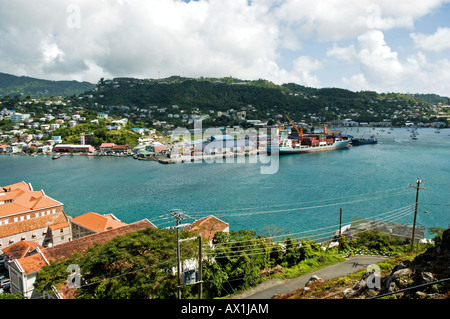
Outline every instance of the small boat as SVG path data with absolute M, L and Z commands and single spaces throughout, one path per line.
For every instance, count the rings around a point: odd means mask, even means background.
M 417 134 L 412 134 L 409 136 L 413 139 L 411 140 L 417 140 L 418 139 L 416 135 Z
M 61 157 L 60 154 L 56 154 L 52 156 L 52 158 L 53 160 L 58 159 Z

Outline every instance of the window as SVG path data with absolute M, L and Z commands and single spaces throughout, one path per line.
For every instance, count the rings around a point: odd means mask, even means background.
M 35 217 L 39 217 L 39 213 L 37 213 L 39 212 L 35 213 Z
M 24 221 L 25 217 L 24 216 L 20 216 L 20 221 Z
M 31 218 L 31 216 L 29 215 L 27 215 L 27 220 Z
M 52 212 L 52 214 L 55 214 L 56 213 L 56 209 L 53 209 Z
M 60 233 L 64 233 L 64 229 L 60 229 Z
M 14 220 L 14 222 L 18 222 L 18 217 L 15 217 Z

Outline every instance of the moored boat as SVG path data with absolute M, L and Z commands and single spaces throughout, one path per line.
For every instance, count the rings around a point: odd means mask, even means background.
M 276 137 L 271 144 L 277 144 L 273 149 L 269 143 L 267 150 L 267 154 L 277 153 L 281 155 L 286 154 L 290 154 L 309 153 L 342 149 L 350 147 L 351 140 L 347 136 L 343 136 L 341 131 L 336 131 L 328 132 L 325 126 L 323 133 L 311 134 L 303 134 L 303 129 L 299 130 L 287 115 L 286 116 L 298 133 L 298 135 L 294 135 L 282 137 L 279 130 L 277 139 Z
M 60 154 L 56 154 L 52 156 L 52 158 L 53 160 L 58 159 L 61 157 Z
M 351 139 L 351 143 L 353 146 L 357 146 L 371 144 L 376 144 L 377 142 L 377 140 L 373 137 L 371 137 L 366 139 L 364 138 L 353 138 Z

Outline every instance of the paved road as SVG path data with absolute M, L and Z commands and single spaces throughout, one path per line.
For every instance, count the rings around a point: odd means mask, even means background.
M 346 275 L 366 268 L 371 264 L 375 264 L 387 258 L 386 257 L 376 256 L 356 256 L 348 258 L 348 260 L 322 269 L 300 277 L 292 279 L 274 279 L 268 280 L 254 288 L 234 296 L 230 299 L 271 299 L 271 297 L 277 294 L 284 294 L 295 290 L 299 288 L 303 288 L 312 275 L 316 275 L 322 279 L 327 280 Z

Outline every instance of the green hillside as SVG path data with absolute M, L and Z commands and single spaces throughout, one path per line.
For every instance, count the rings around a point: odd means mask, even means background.
M 19 95 L 24 96 L 40 97 L 51 96 L 67 96 L 78 95 L 91 89 L 96 85 L 88 82 L 68 81 L 54 81 L 38 79 L 24 76 L 16 76 L 4 73 L 0 73 L 0 96 L 15 96 Z
M 125 106 L 143 109 L 150 109 L 153 105 L 159 108 L 168 108 L 166 113 L 177 113 L 171 106 L 176 104 L 179 110 L 183 110 L 184 114 L 213 114 L 218 111 L 225 112 L 232 110 L 237 112 L 245 110 L 247 119 L 274 120 L 280 115 L 287 114 L 294 120 L 309 119 L 317 115 L 322 122 L 350 117 L 360 122 L 369 121 L 381 121 L 386 118 L 391 118 L 395 111 L 409 110 L 417 116 L 416 120 L 428 117 L 431 113 L 432 105 L 429 100 L 409 94 L 391 93 L 378 93 L 371 91 L 365 91 L 355 92 L 344 89 L 334 88 L 309 88 L 293 83 L 278 85 L 266 80 L 248 81 L 231 78 L 200 78 L 196 79 L 177 77 L 171 77 L 166 79 L 155 80 L 151 79 L 118 78 L 107 80 L 101 79 L 97 85 L 91 101 L 97 103 L 98 107 L 111 106 Z M 444 97 L 438 97 L 443 101 L 449 101 Z M 153 115 L 164 115 L 153 111 Z

